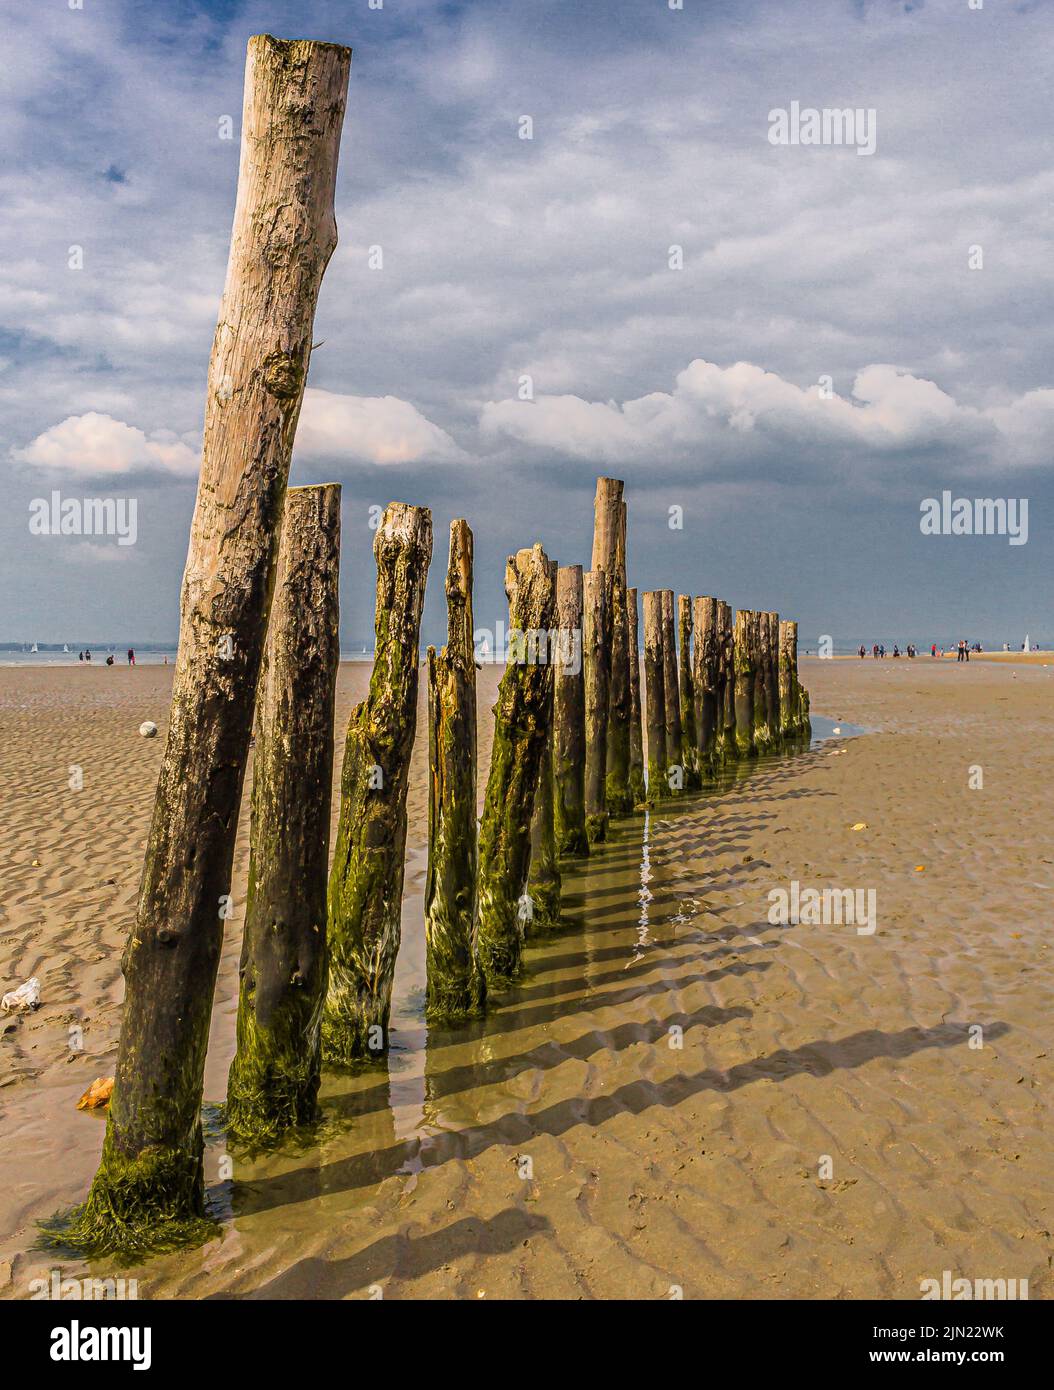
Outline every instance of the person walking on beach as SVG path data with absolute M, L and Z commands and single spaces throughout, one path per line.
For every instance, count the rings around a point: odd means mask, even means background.
M 79 650 L 78 657 L 79 661 L 84 662 L 84 652 Z
M 877 643 L 874 643 L 872 649 L 872 659 L 878 659 L 879 655 L 879 647 Z
M 129 648 L 127 654 L 128 666 L 135 666 L 135 656 L 134 649 Z
M 937 647 L 934 642 L 931 646 L 931 658 L 936 658 L 937 654 Z
M 89 663 L 92 659 L 90 650 L 86 649 L 84 656 L 84 659 Z
M 864 659 L 866 655 L 866 651 L 865 647 L 862 643 L 859 648 L 859 655 L 860 659 Z

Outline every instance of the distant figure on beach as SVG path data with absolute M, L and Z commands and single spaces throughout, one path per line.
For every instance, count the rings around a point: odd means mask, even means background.
M 84 662 L 84 655 L 83 651 L 79 651 L 78 655 L 79 661 Z
M 898 644 L 895 643 L 893 650 L 892 655 L 894 659 L 899 658 L 901 654 L 899 648 Z
M 134 649 L 129 648 L 127 652 L 127 658 L 129 666 L 135 666 L 135 656 Z
M 86 649 L 84 656 L 84 659 L 89 662 L 92 660 L 91 651 Z
M 969 648 L 966 639 L 960 639 L 957 650 L 957 662 L 969 662 Z
M 859 648 L 859 655 L 860 659 L 864 659 L 866 655 L 866 651 L 865 647 L 862 643 Z
M 879 647 L 877 643 L 874 643 L 872 649 L 872 659 L 878 659 L 879 655 Z
M 931 658 L 936 658 L 937 654 L 937 647 L 935 643 L 931 645 Z
M 886 650 L 884 644 L 880 644 L 879 650 L 879 654 L 881 659 L 885 659 L 886 655 Z
M 113 654 L 112 653 L 107 656 L 105 664 L 112 667 L 115 663 Z

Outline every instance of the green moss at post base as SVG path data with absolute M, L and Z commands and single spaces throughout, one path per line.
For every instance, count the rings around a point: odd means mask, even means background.
M 291 1053 L 287 1047 L 273 1046 L 269 1032 L 255 1027 L 250 1045 L 240 1038 L 237 1053 L 229 1075 L 225 1112 L 228 1136 L 237 1143 L 254 1146 L 274 1144 L 289 1130 L 313 1123 L 319 1116 L 317 1097 L 320 1081 L 320 1062 L 318 1048 L 296 1066 L 290 1066 Z
M 511 942 L 507 937 L 498 941 L 481 938 L 479 944 L 479 958 L 481 967 L 487 981 L 488 990 L 502 990 L 511 986 L 523 975 L 522 937 L 518 943 Z
M 206 1215 L 203 1164 L 203 1140 L 199 1127 L 192 1150 L 146 1149 L 131 1160 L 115 1152 L 108 1131 L 100 1163 L 86 1202 L 41 1224 L 38 1248 L 73 1252 L 85 1258 L 114 1257 L 132 1262 L 146 1255 L 197 1246 L 222 1235 L 219 1223 Z
M 588 835 L 581 829 L 576 828 L 568 830 L 558 842 L 557 847 L 557 852 L 560 858 L 569 858 L 588 857 L 589 851 Z
M 607 834 L 609 819 L 607 812 L 586 815 L 586 830 L 587 840 L 590 845 L 605 842 L 607 838 Z
M 429 982 L 426 1001 L 426 1018 L 429 1023 L 450 1024 L 484 1016 L 486 1009 L 486 986 L 481 972 L 477 970 L 467 983 Z
M 608 772 L 606 778 L 605 798 L 608 817 L 628 814 L 633 811 L 634 800 L 628 784 L 629 772 L 625 777 L 619 772 Z
M 364 1003 L 349 1002 L 346 997 L 337 1001 L 331 992 L 321 1026 L 321 1049 L 323 1062 L 331 1066 L 356 1068 L 365 1064 L 380 1063 L 386 1059 L 389 1047 L 389 1012 L 377 1017 L 371 1005 L 375 1000 Z

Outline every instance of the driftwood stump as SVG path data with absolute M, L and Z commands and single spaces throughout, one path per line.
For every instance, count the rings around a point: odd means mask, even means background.
M 755 661 L 753 613 L 748 610 L 738 610 L 735 616 L 734 641 L 734 686 L 735 736 L 737 752 L 740 757 L 749 757 L 755 754 L 754 731 L 755 726 L 754 707 L 756 667 Z
M 395 963 L 400 940 L 409 763 L 416 731 L 420 625 L 426 580 L 432 552 L 432 523 L 429 509 L 394 502 L 387 507 L 373 545 L 377 568 L 375 657 L 368 698 L 353 710 L 347 731 L 341 780 L 341 802 L 328 896 L 330 971 L 322 1034 L 323 1057 L 327 1062 L 345 1065 L 383 1056 L 389 1048 L 388 1028 Z
M 209 369 L 201 470 L 181 600 L 181 620 L 168 737 L 157 786 L 136 916 L 123 961 L 126 984 L 124 1014 L 102 1159 L 86 1203 L 55 1230 L 62 1243 L 87 1253 L 134 1252 L 213 1234 L 204 1217 L 203 1140 L 200 1119 L 203 1071 L 225 915 L 229 916 L 233 851 L 292 446 L 310 357 L 314 312 L 323 273 L 336 242 L 333 194 L 351 51 L 336 45 L 260 37 L 248 41 L 238 192 L 227 275 Z
M 229 1074 L 226 1113 L 229 1136 L 245 1144 L 272 1142 L 289 1129 L 315 1120 L 321 1067 L 320 1024 L 326 984 L 326 904 L 333 753 L 334 692 L 339 659 L 340 485 L 293 488 L 287 493 L 268 636 L 257 699 L 247 902 L 242 944 L 236 1054 Z
M 477 756 L 476 672 L 473 627 L 473 536 L 466 520 L 451 522 L 446 590 L 448 620 L 447 643 L 437 655 L 435 647 L 428 647 L 429 741 L 429 847 L 424 899 L 426 955 L 426 1016 L 431 1020 L 453 1022 L 481 1013 L 486 990 L 478 959 L 477 865 L 478 859 L 476 804 Z

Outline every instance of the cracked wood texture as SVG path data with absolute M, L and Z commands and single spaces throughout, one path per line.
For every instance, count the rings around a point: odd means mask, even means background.
M 676 639 L 675 608 L 675 597 L 672 590 L 661 590 L 662 631 L 666 730 L 666 791 L 670 794 L 678 794 L 686 787 Z
M 691 596 L 679 595 L 677 601 L 677 613 L 679 640 L 679 694 L 682 724 L 682 745 L 685 768 L 685 789 L 697 789 L 701 786 L 692 658 L 693 617 Z
M 594 535 L 591 568 L 604 571 L 607 579 L 607 623 L 605 634 L 609 649 L 609 693 L 606 729 L 605 773 L 606 808 L 609 815 L 620 815 L 632 810 L 633 803 L 629 785 L 631 707 L 626 576 L 626 542 L 627 508 L 623 499 L 624 483 L 617 479 L 602 477 L 597 480 L 594 508 Z
M 229 1074 L 226 1115 L 229 1135 L 246 1144 L 274 1141 L 286 1130 L 314 1120 L 320 1077 L 320 1022 L 326 982 L 326 903 L 334 733 L 334 695 L 339 656 L 340 485 L 293 488 L 287 492 L 268 635 L 257 698 L 247 903 L 242 944 L 236 1054 Z
M 167 743 L 160 771 L 135 923 L 124 956 L 126 1003 L 102 1160 L 89 1197 L 69 1233 L 87 1248 L 148 1248 L 171 1235 L 189 1234 L 204 1212 L 200 1110 L 204 1063 L 222 935 L 221 898 L 230 893 L 232 858 L 292 446 L 310 357 L 314 313 L 322 276 L 336 242 L 333 194 L 351 56 L 347 47 L 259 36 L 248 41 L 238 189 L 225 287 L 209 367 L 201 470 L 182 591 L 180 631 Z
M 717 743 L 719 712 L 719 666 L 720 658 L 719 601 L 711 596 L 700 596 L 694 600 L 694 616 L 695 638 L 693 673 L 696 730 L 698 753 L 698 769 L 702 777 L 712 777 L 717 759 Z
M 322 1027 L 323 1058 L 330 1063 L 347 1064 L 386 1055 L 395 963 L 400 941 L 409 765 L 416 731 L 420 626 L 426 581 L 432 552 L 432 523 L 429 509 L 392 502 L 385 510 L 374 544 L 377 572 L 374 662 L 368 697 L 351 712 L 345 745 L 337 836 L 330 875 L 328 922 L 330 953 L 329 983 Z

